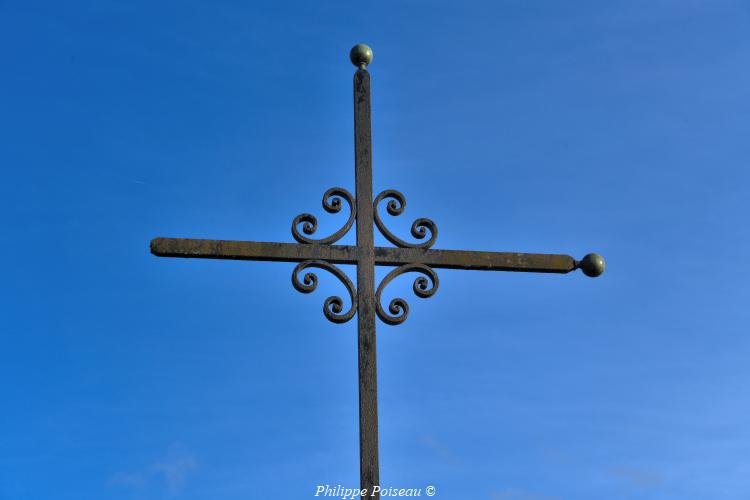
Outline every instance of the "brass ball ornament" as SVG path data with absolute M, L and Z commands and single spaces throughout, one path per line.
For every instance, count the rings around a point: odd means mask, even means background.
M 594 253 L 588 253 L 583 259 L 577 263 L 577 267 L 587 276 L 592 277 L 599 277 L 605 270 L 605 260 L 601 255 Z
M 352 63 L 359 68 L 363 69 L 372 62 L 373 56 L 373 52 L 371 48 L 367 45 L 363 44 L 357 44 L 351 49 L 350 54 L 350 59 Z

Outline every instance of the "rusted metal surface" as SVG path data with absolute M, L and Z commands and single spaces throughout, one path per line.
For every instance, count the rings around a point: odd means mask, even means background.
M 394 265 L 398 266 L 413 263 L 422 264 L 436 268 L 490 271 L 503 271 L 549 273 L 567 273 L 575 270 L 575 259 L 567 255 L 473 251 L 408 248 L 398 248 L 376 247 L 375 252 L 376 265 Z
M 284 243 L 244 241 L 168 238 L 156 238 L 151 241 L 151 254 L 162 257 L 172 257 L 236 260 L 295 262 L 301 262 L 305 260 L 325 260 L 333 263 L 344 264 L 356 264 L 357 258 L 356 246 L 319 245 L 315 244 L 307 245 Z
M 156 256 L 167 257 L 293 262 L 301 262 L 307 260 L 323 260 L 336 264 L 357 264 L 360 252 L 357 246 L 339 245 L 302 245 L 286 243 L 172 238 L 156 238 L 151 241 L 151 252 Z M 530 272 L 541 273 L 567 273 L 576 269 L 576 261 L 569 255 L 447 250 L 440 250 L 412 248 L 374 247 L 374 264 L 382 266 L 400 266 L 412 263 L 421 264 L 435 268 L 492 271 Z
M 432 249 L 438 235 L 437 225 L 431 219 L 419 218 L 412 223 L 410 233 L 417 242 L 409 242 L 390 232 L 379 214 L 379 204 L 387 200 L 386 211 L 390 216 L 399 216 L 405 211 L 406 197 L 394 188 L 383 191 L 373 199 L 371 121 L 370 75 L 366 68 L 373 58 L 371 48 L 361 44 L 351 49 L 350 58 L 358 68 L 354 76 L 355 194 L 339 187 L 332 188 L 323 193 L 322 208 L 329 213 L 339 213 L 346 202 L 349 209 L 349 217 L 342 227 L 331 235 L 320 237 L 315 234 L 318 226 L 316 216 L 304 212 L 293 219 L 291 230 L 297 244 L 268 242 L 167 238 L 156 238 L 151 241 L 151 251 L 155 256 L 168 257 L 292 262 L 298 263 L 292 273 L 292 286 L 301 293 L 311 293 L 317 289 L 318 278 L 313 269 L 323 270 L 332 274 L 343 284 L 349 297 L 349 308 L 340 296 L 330 296 L 323 301 L 323 314 L 332 322 L 343 323 L 357 316 L 360 420 L 360 486 L 369 493 L 367 498 L 380 498 L 379 493 L 372 494 L 374 485 L 379 485 L 376 347 L 376 316 L 389 325 L 403 324 L 409 313 L 409 305 L 403 297 L 391 300 L 386 311 L 381 302 L 382 292 L 392 280 L 406 273 L 417 273 L 412 289 L 419 298 L 430 298 L 438 291 L 439 279 L 434 269 L 451 269 L 547 273 L 568 273 L 578 268 L 591 278 L 604 273 L 604 259 L 597 254 L 588 254 L 580 262 L 567 255 L 449 250 Z M 374 269 L 375 265 L 396 267 L 375 287 Z M 351 230 L 356 221 L 356 245 L 333 245 Z M 339 268 L 335 264 L 352 264 L 357 266 L 357 285 Z M 395 247 L 374 247 L 374 227 Z
M 357 305 L 358 321 L 359 416 L 360 424 L 360 486 L 362 490 L 370 492 L 370 498 L 380 499 L 380 494 L 373 491 L 373 486 L 380 485 L 379 476 L 377 387 L 376 342 L 376 313 L 375 309 L 373 208 L 370 76 L 362 63 L 354 77 L 355 178 L 357 215 L 356 240 L 358 250 L 357 273 L 358 301 Z
M 424 276 L 418 276 L 413 283 L 413 290 L 416 295 L 421 298 L 428 298 L 435 294 L 439 285 L 439 280 L 437 274 L 428 266 L 421 264 L 406 264 L 396 268 L 392 271 L 383 279 L 376 292 L 376 310 L 379 318 L 384 322 L 391 325 L 398 325 L 405 321 L 408 316 L 409 310 L 409 306 L 405 299 L 398 297 L 391 300 L 387 313 L 383 308 L 381 302 L 381 298 L 383 290 L 393 279 L 403 274 L 411 272 L 421 273 Z
M 329 213 L 336 213 L 340 212 L 342 205 L 342 200 L 346 201 L 350 209 L 350 215 L 343 227 L 328 237 L 316 239 L 309 237 L 317 231 L 317 219 L 314 215 L 307 213 L 301 214 L 294 218 L 292 224 L 292 232 L 293 236 L 299 243 L 320 244 L 331 244 L 337 241 L 345 235 L 350 229 L 355 221 L 356 213 L 356 208 L 353 196 L 344 188 L 335 187 L 328 190 L 324 193 L 322 203 L 323 209 Z M 300 233 L 298 228 L 301 223 L 302 227 L 302 233 Z
M 295 289 L 303 293 L 312 293 L 317 287 L 318 278 L 316 274 L 308 271 L 304 275 L 302 280 L 299 279 L 299 273 L 304 270 L 315 268 L 325 270 L 332 274 L 345 286 L 350 298 L 350 308 L 344 313 L 344 302 L 340 296 L 330 296 L 324 302 L 323 307 L 323 311 L 326 318 L 335 323 L 344 323 L 351 319 L 354 315 L 357 302 L 357 291 L 354 285 L 345 273 L 335 265 L 323 260 L 304 260 L 295 267 L 292 274 L 292 283 Z
M 425 242 L 411 243 L 407 242 L 398 237 L 387 228 L 379 215 L 378 206 L 381 201 L 385 199 L 390 199 L 386 206 L 387 212 L 392 216 L 397 216 L 402 214 L 406 206 L 406 197 L 399 191 L 390 189 L 382 192 L 374 199 L 374 220 L 377 227 L 387 240 L 398 247 L 407 248 L 430 248 L 435 242 L 437 238 L 438 232 L 436 224 L 430 219 L 424 218 L 416 219 L 411 226 L 411 233 L 413 237 L 420 240 L 426 238 L 429 233 L 430 237 Z

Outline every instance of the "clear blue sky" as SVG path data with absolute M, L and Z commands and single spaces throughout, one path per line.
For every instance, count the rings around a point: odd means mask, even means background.
M 750 4 L 720 0 L 421 2 L 43 1 L 0 1 L 0 217 L 2 221 L 0 327 L 0 500 L 224 500 L 312 498 L 316 484 L 358 485 L 356 322 L 331 325 L 319 310 L 328 291 L 339 290 L 327 275 L 315 295 L 299 295 L 290 284 L 291 264 L 160 259 L 149 255 L 148 242 L 155 235 L 292 242 L 289 222 L 301 211 L 319 214 L 323 230 L 335 228 L 342 217 L 323 213 L 319 198 L 332 185 L 354 190 L 350 46 L 363 41 L 373 46 L 374 189 L 399 188 L 409 199 L 405 218 L 430 217 L 438 224 L 440 248 L 605 255 L 609 267 L 603 277 L 440 271 L 440 291 L 428 301 L 414 298 L 405 278 L 392 291 L 409 299 L 412 315 L 402 327 L 378 326 L 381 474 L 384 486 L 437 488 L 437 499 L 526 500 L 737 500 L 750 498 L 750 308 L 748 215 L 750 136 Z M 391 226 L 406 236 L 407 221 L 395 220 Z

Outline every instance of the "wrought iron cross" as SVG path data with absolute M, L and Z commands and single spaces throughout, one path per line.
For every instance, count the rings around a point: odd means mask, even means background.
M 413 291 L 418 297 L 427 298 L 435 294 L 439 284 L 436 268 L 496 271 L 567 273 L 580 268 L 587 276 L 594 277 L 601 275 L 605 266 L 603 258 L 596 254 L 588 254 L 580 262 L 566 255 L 490 252 L 431 249 L 437 238 L 437 227 L 432 220 L 424 218 L 416 219 L 411 226 L 411 234 L 418 242 L 410 243 L 393 234 L 385 225 L 378 212 L 380 203 L 387 200 L 386 211 L 393 217 L 403 213 L 406 203 L 404 195 L 397 190 L 385 190 L 373 198 L 372 188 L 370 75 L 366 68 L 373 58 L 372 49 L 360 43 L 351 50 L 350 59 L 357 68 L 354 78 L 355 186 L 355 197 L 344 188 L 336 187 L 324 192 L 322 204 L 327 213 L 341 212 L 343 201 L 349 205 L 349 218 L 341 229 L 326 238 L 314 238 L 317 228 L 317 217 L 307 213 L 299 214 L 292 222 L 291 232 L 298 244 L 267 242 L 166 238 L 156 238 L 151 241 L 151 251 L 155 256 L 166 257 L 298 262 L 292 273 L 292 283 L 295 289 L 303 293 L 311 293 L 317 288 L 317 275 L 308 270 L 300 280 L 300 272 L 313 268 L 329 271 L 347 288 L 351 305 L 346 311 L 342 297 L 330 296 L 323 302 L 323 313 L 333 323 L 345 323 L 357 314 L 358 328 L 360 442 L 360 485 L 370 498 L 380 498 L 379 493 L 373 493 L 373 486 L 379 485 L 376 352 L 376 316 L 387 324 L 398 325 L 406 320 L 410 308 L 402 297 L 391 300 L 386 312 L 380 299 L 384 288 L 397 276 L 411 272 L 420 274 L 413 283 Z M 333 245 L 351 229 L 356 221 L 356 246 Z M 376 288 L 374 274 L 375 265 L 394 267 Z M 353 264 L 357 266 L 356 286 L 336 264 Z M 373 224 L 377 228 L 394 247 L 375 247 Z

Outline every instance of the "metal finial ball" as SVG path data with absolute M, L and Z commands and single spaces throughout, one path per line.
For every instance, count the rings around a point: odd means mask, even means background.
M 599 277 L 605 270 L 605 263 L 604 259 L 601 255 L 594 253 L 590 253 L 583 257 L 583 258 L 578 264 L 578 268 L 580 268 L 586 276 L 593 277 Z
M 357 44 L 351 49 L 350 54 L 350 59 L 353 64 L 359 68 L 363 69 L 372 62 L 373 57 L 373 53 L 372 49 L 368 46 L 364 44 Z

